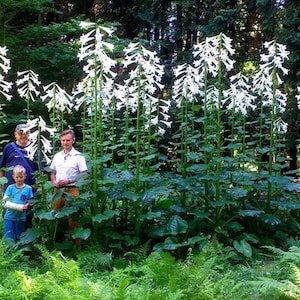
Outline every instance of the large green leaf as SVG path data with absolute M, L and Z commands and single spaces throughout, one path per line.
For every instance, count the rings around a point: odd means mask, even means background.
M 246 197 L 248 192 L 246 192 L 248 191 L 242 188 L 234 187 L 235 188 L 230 188 L 228 191 L 231 196 L 233 199 L 237 199 Z
M 170 233 L 170 234 L 175 235 L 186 232 L 188 228 L 188 226 L 187 222 L 180 217 L 181 216 L 176 215 L 174 216 L 172 216 L 167 225 L 167 228 Z
M 248 257 L 248 258 L 252 256 L 252 248 L 250 244 L 245 240 L 244 239 L 240 241 L 235 240 L 233 241 L 233 245 L 236 250 L 237 251 L 242 254 L 246 257 Z
M 293 202 L 287 201 L 289 202 L 283 201 L 272 201 L 271 203 L 272 207 L 276 207 L 281 210 L 286 211 L 296 210 L 300 209 L 300 202 Z
M 158 212 L 149 212 L 146 214 L 141 215 L 139 218 L 139 220 L 143 221 L 144 220 L 151 220 L 156 218 L 160 218 L 162 214 L 161 211 L 156 211 Z
M 277 225 L 281 224 L 281 219 L 280 219 L 277 217 L 273 215 L 267 214 L 265 214 L 261 216 L 261 219 L 266 223 L 272 225 Z
M 230 222 L 226 224 L 226 229 L 229 230 L 236 232 L 242 231 L 244 228 L 239 222 L 233 221 L 234 222 Z
M 38 228 L 29 228 L 23 233 L 22 234 L 20 238 L 20 243 L 23 245 L 25 245 L 33 242 L 37 239 L 36 238 L 40 236 L 41 232 Z
M 237 213 L 241 216 L 246 217 L 258 217 L 264 212 L 260 210 L 251 209 L 247 209 L 249 210 L 241 210 Z
M 62 209 L 56 212 L 54 216 L 57 218 L 64 218 L 62 217 L 68 216 L 77 211 L 79 209 L 75 207 L 63 207 Z
M 129 200 L 133 202 L 135 202 L 140 199 L 141 195 L 130 191 L 125 191 L 123 194 L 124 197 Z
M 56 211 L 52 210 L 50 211 L 39 211 L 35 213 L 35 217 L 36 217 L 42 220 L 43 219 L 50 220 L 54 220 L 55 218 Z
M 75 238 L 79 238 L 83 240 L 84 240 L 88 239 L 91 234 L 91 230 L 89 228 L 85 229 L 81 227 L 76 229 L 75 229 L 72 234 L 72 238 L 75 239 Z
M 93 222 L 97 222 L 100 223 L 107 220 L 111 219 L 119 214 L 119 212 L 114 210 L 106 210 L 103 214 L 99 214 L 92 217 Z
M 158 237 L 166 236 L 168 233 L 168 229 L 167 231 L 166 225 L 161 225 L 163 226 L 156 227 L 149 232 L 149 237 L 155 238 Z
M 178 242 L 178 240 L 174 237 L 167 237 L 164 242 L 163 247 L 166 250 L 175 250 L 179 247 L 181 246 Z
M 195 236 L 193 237 L 188 239 L 182 243 L 182 246 L 194 246 L 192 245 L 202 243 L 208 240 L 207 239 L 207 238 L 203 236 Z

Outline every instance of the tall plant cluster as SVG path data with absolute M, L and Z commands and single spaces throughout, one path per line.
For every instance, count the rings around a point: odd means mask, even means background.
M 284 174 L 288 159 L 284 152 L 284 136 L 288 124 L 281 118 L 285 109 L 286 97 L 283 87 L 283 77 L 289 71 L 283 66 L 289 54 L 285 46 L 274 41 L 265 42 L 257 72 L 252 78 L 234 71 L 234 50 L 231 39 L 223 34 L 208 38 L 194 47 L 192 63 L 177 66 L 174 70 L 175 79 L 170 100 L 162 84 L 164 69 L 155 52 L 149 50 L 141 42 L 130 43 L 124 49 L 121 59 L 114 59 L 113 44 L 108 41 L 113 33 L 111 29 L 91 23 L 81 23 L 86 32 L 81 36 L 78 57 L 83 66 L 84 76 L 72 94 L 67 94 L 56 82 L 43 87 L 38 79 L 38 75 L 31 71 L 20 72 L 17 87 L 20 96 L 26 101 L 28 124 L 34 129 L 32 153 L 37 150 L 48 161 L 54 150 L 55 133 L 67 126 L 65 114 L 81 113 L 81 120 L 77 125 L 82 133 L 81 147 L 89 162 L 90 172 L 88 178 L 78 182 L 84 192 L 77 201 L 57 213 L 51 212 L 51 186 L 47 181 L 42 184 L 42 198 L 37 200 L 35 215 L 39 230 L 44 229 L 49 233 L 51 222 L 74 212 L 81 214 L 83 227 L 71 235 L 87 239 L 90 235 L 117 249 L 131 247 L 150 240 L 153 249 L 180 250 L 192 246 L 200 249 L 208 236 L 212 234 L 233 245 L 244 256 L 252 256 L 252 245 L 259 243 L 259 238 L 245 233 L 257 234 L 262 230 L 274 233 L 279 225 L 284 235 L 295 232 L 286 232 L 292 220 L 298 224 L 294 216 L 298 213 L 297 184 L 291 182 L 291 177 Z M 30 104 L 40 96 L 49 110 L 49 127 L 41 116 L 33 120 Z M 9 98 L 8 90 L 9 86 L 2 75 L 0 83 L 1 93 Z M 8 62 L 5 49 L 1 49 L 2 73 L 6 72 Z M 55 239 L 56 230 L 49 235 Z

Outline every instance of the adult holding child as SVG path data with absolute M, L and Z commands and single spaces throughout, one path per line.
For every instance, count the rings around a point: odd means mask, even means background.
M 62 150 L 55 154 L 52 161 L 50 165 L 51 173 L 50 177 L 52 183 L 54 187 L 54 193 L 57 193 L 61 189 L 75 198 L 79 196 L 79 188 L 76 184 L 77 180 L 88 170 L 85 158 L 82 153 L 74 148 L 75 138 L 75 132 L 71 129 L 67 129 L 60 133 L 60 141 L 62 148 Z M 53 209 L 57 211 L 64 207 L 67 201 L 63 196 L 53 203 Z M 69 229 L 73 230 L 80 227 L 79 221 L 74 219 L 73 216 L 69 216 L 68 221 Z M 77 245 L 79 242 L 77 239 Z

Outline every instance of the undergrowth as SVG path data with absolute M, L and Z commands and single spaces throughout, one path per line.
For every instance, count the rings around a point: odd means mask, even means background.
M 6 300 L 41 299 L 49 300 L 60 299 L 87 299 L 154 300 L 175 299 L 186 300 L 229 300 L 249 299 L 254 300 L 299 299 L 300 293 L 300 248 L 293 246 L 287 251 L 269 247 L 265 249 L 269 254 L 268 261 L 234 265 L 230 263 L 231 259 L 235 254 L 232 248 L 225 248 L 218 244 L 208 243 L 200 254 L 194 254 L 192 248 L 189 249 L 188 254 L 185 260 L 176 260 L 172 254 L 167 252 L 154 252 L 144 258 L 131 260 L 128 256 L 114 257 L 112 253 L 101 252 L 96 246 L 81 252 L 73 259 L 66 257 L 59 251 L 50 252 L 41 246 L 35 245 L 30 253 L 27 249 L 15 249 L 9 252 L 6 244 L 2 241 L 0 245 L 0 299 Z

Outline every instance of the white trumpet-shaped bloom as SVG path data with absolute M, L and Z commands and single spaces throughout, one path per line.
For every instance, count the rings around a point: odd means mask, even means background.
M 266 53 L 261 54 L 261 61 L 258 72 L 254 75 L 253 82 L 254 91 L 258 93 L 261 97 L 263 106 L 275 107 L 275 113 L 283 112 L 285 110 L 287 97 L 280 89 L 281 84 L 282 85 L 283 81 L 280 76 L 280 72 L 284 75 L 288 74 L 288 70 L 283 66 L 284 62 L 288 59 L 289 52 L 286 50 L 286 46 L 278 43 L 275 41 L 264 42 Z
M 199 74 L 197 69 L 192 66 L 187 64 L 177 66 L 174 70 L 174 74 L 176 78 L 174 82 L 173 93 L 173 97 L 172 97 L 175 102 L 177 107 L 180 107 L 182 101 L 184 100 L 190 102 L 192 102 L 194 98 L 197 94 L 203 95 L 204 85 L 204 79 L 203 72 Z
M 93 28 L 92 30 L 80 37 L 80 47 L 78 55 L 78 60 L 84 62 L 83 70 L 86 75 L 77 86 L 74 92 L 75 98 L 75 109 L 78 110 L 82 104 L 86 105 L 88 114 L 92 114 L 95 107 L 95 103 L 102 103 L 103 114 L 111 102 L 113 98 L 114 79 L 117 74 L 113 70 L 117 62 L 108 56 L 107 52 L 113 50 L 114 45 L 105 41 L 106 35 L 111 35 L 114 31 L 110 28 L 99 26 L 93 23 L 83 23 L 80 25 L 84 28 Z
M 194 60 L 194 64 L 195 68 L 203 69 L 204 68 L 215 78 L 218 74 L 221 62 L 225 66 L 225 70 L 228 71 L 232 69 L 234 65 L 235 61 L 230 58 L 235 52 L 234 48 L 232 46 L 232 39 L 228 37 L 225 34 L 221 33 L 218 35 L 213 37 L 209 37 L 199 44 L 194 46 L 193 53 Z
M 155 51 L 151 51 L 147 49 L 139 43 L 130 43 L 124 50 L 125 55 L 123 65 L 124 69 L 129 69 L 128 78 L 124 82 L 124 88 L 118 87 L 117 92 L 117 97 L 119 100 L 117 104 L 118 109 L 125 107 L 132 112 L 135 112 L 138 108 L 139 103 L 142 103 L 144 113 L 143 116 L 146 121 L 145 126 L 146 130 L 151 125 L 158 125 L 159 128 L 162 123 L 160 120 L 160 110 L 163 110 L 166 118 L 167 113 L 169 107 L 169 103 L 167 104 L 159 101 L 162 100 L 155 95 L 164 88 L 161 82 L 164 74 L 164 69 Z M 168 108 L 160 108 L 166 105 Z
M 274 129 L 273 127 L 274 132 L 278 134 L 282 134 L 286 133 L 288 128 L 288 124 L 285 122 L 280 118 L 279 117 L 276 121 L 275 119 L 274 125 Z
M 249 78 L 240 73 L 238 73 L 230 78 L 231 85 L 229 89 L 223 91 L 224 99 L 223 101 L 226 106 L 227 103 L 227 109 L 233 111 L 237 113 L 241 113 L 246 116 L 249 109 L 255 110 L 256 106 L 255 102 L 256 98 L 251 92 L 251 86 L 249 83 Z
M 10 69 L 10 60 L 6 57 L 7 55 L 8 50 L 7 47 L 0 47 L 0 94 L 2 95 L 9 101 L 11 100 L 12 96 L 8 94 L 12 87 L 12 83 L 5 80 L 5 78 L 3 75 L 3 74 L 7 74 Z
M 40 152 L 47 163 L 50 163 L 51 159 L 49 156 L 50 155 L 52 150 L 52 146 L 50 141 L 49 136 L 53 136 L 56 131 L 56 129 L 54 128 L 48 127 L 46 123 L 40 115 L 39 117 L 31 120 L 27 120 L 27 124 L 30 129 L 31 132 L 30 137 L 31 143 L 29 147 L 28 148 L 28 156 L 32 161 L 37 152 L 35 151 L 40 151 Z
M 40 92 L 38 88 L 39 88 L 41 83 L 39 80 L 39 75 L 35 73 L 35 72 L 31 70 L 26 70 L 28 71 L 19 72 L 17 73 L 18 79 L 16 82 L 17 87 L 17 91 L 21 98 L 25 98 L 27 100 L 35 101 L 35 97 L 36 98 L 39 96 Z
M 46 104 L 48 111 L 53 110 L 58 110 L 62 112 L 66 111 L 70 113 L 73 107 L 73 104 L 71 100 L 71 96 L 63 89 L 57 84 L 54 82 L 44 87 L 45 94 L 40 98 L 46 103 Z
M 297 102 L 297 106 L 299 110 L 300 108 L 300 87 L 298 86 L 296 90 L 297 90 L 296 97 L 295 95 Z

